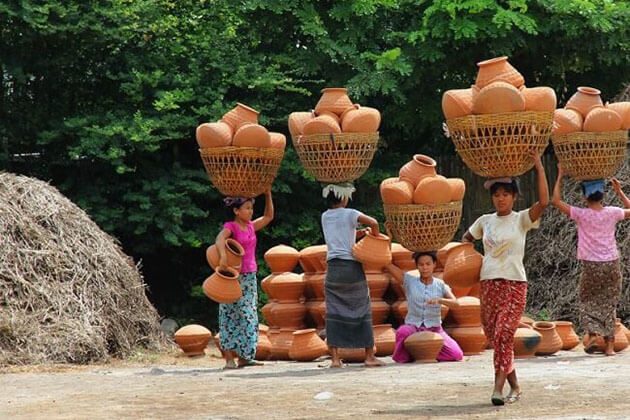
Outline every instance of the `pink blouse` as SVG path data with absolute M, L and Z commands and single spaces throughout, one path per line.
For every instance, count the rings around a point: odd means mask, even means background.
M 242 245 L 244 249 L 244 255 L 241 268 L 241 273 L 253 273 L 257 272 L 257 266 L 255 253 L 257 241 L 256 235 L 253 222 L 249 222 L 246 230 L 242 230 L 238 223 L 232 221 L 224 223 L 224 228 L 230 230 L 233 239 L 234 239 Z

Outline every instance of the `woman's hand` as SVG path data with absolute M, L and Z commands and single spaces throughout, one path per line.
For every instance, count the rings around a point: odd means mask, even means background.
M 564 172 L 562 166 L 560 162 L 557 163 L 558 178 L 562 178 L 564 176 Z
M 227 267 L 227 256 L 224 252 L 223 255 L 220 256 L 219 265 L 218 269 L 219 268 L 222 269 Z
M 615 193 L 618 195 L 622 192 L 621 184 L 620 184 L 619 180 L 613 177 L 611 180 L 612 187 Z
M 539 170 L 543 168 L 542 160 L 541 157 L 541 153 L 537 153 L 536 151 L 530 150 L 528 153 L 529 157 L 534 161 L 534 165 L 537 170 Z
M 440 305 L 441 303 L 441 298 L 431 298 L 426 301 L 427 304 L 432 305 Z

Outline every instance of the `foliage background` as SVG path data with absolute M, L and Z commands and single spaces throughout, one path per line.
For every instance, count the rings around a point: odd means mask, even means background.
M 503 54 L 523 73 L 529 86 L 552 85 L 562 105 L 579 84 L 599 87 L 606 101 L 630 81 L 630 2 L 606 0 L 446 0 L 244 1 L 212 0 L 117 0 L 67 1 L 5 0 L 0 5 L 0 166 L 7 170 L 48 180 L 87 212 L 103 229 L 119 238 L 127 252 L 142 262 L 150 297 L 162 315 L 214 325 L 216 307 L 201 294 L 199 285 L 209 273 L 203 254 L 225 218 L 219 196 L 206 179 L 196 148 L 193 131 L 199 123 L 216 120 L 239 100 L 260 110 L 262 123 L 274 131 L 287 132 L 286 117 L 292 111 L 311 109 L 324 86 L 348 86 L 354 101 L 379 108 L 383 112 L 382 146 L 369 172 L 359 181 L 354 206 L 383 220 L 381 206 L 376 198 L 378 181 L 390 175 L 416 151 L 453 159 L 452 145 L 442 137 L 440 99 L 445 89 L 466 87 L 474 81 L 477 61 Z M 289 148 L 274 189 L 278 218 L 260 237 L 259 258 L 265 249 L 282 242 L 298 248 L 321 241 L 319 185 L 304 174 L 294 152 Z

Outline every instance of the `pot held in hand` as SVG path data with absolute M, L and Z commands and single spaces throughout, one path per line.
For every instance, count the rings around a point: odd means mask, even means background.
M 239 275 L 238 271 L 231 267 L 224 267 L 219 269 L 204 281 L 203 286 L 203 290 L 207 297 L 219 303 L 233 303 L 237 301 L 242 297 L 242 293 L 239 282 Z
M 225 242 L 225 249 L 227 260 L 226 264 L 231 267 L 235 268 L 236 270 L 240 270 L 243 256 L 244 256 L 244 248 L 235 239 L 228 238 Z M 221 260 L 215 243 L 207 249 L 206 253 L 207 261 L 211 268 L 215 271 Z
M 356 259 L 358 261 L 372 269 L 381 269 L 392 262 L 391 247 L 391 239 L 385 235 L 381 234 L 377 236 L 370 233 L 354 245 L 353 250 L 353 255 Z

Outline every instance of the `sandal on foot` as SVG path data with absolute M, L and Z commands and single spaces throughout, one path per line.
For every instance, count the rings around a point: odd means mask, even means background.
M 522 391 L 521 391 L 514 393 L 510 392 L 506 397 L 505 402 L 509 404 L 515 403 L 515 402 L 519 401 L 522 394 Z
M 493 394 L 491 398 L 491 401 L 494 406 L 503 406 L 505 403 L 505 401 L 502 395 Z

